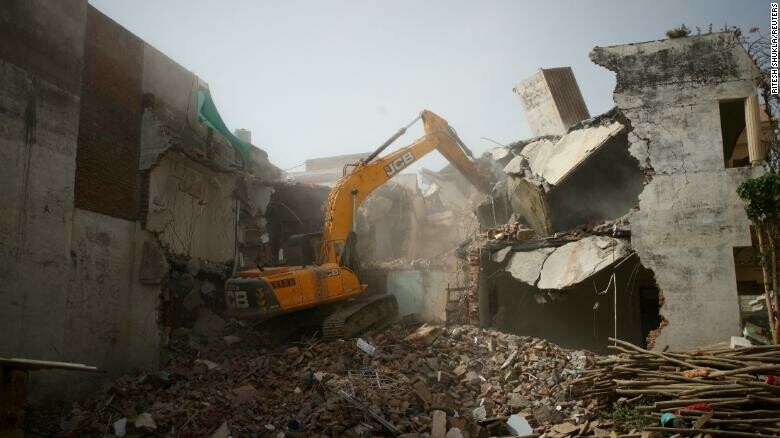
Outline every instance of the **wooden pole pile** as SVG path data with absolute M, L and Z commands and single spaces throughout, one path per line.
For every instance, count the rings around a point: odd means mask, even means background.
M 597 400 L 602 407 L 618 399 L 633 404 L 658 426 L 661 415 L 669 411 L 686 420 L 688 426 L 684 428 L 647 427 L 645 431 L 672 432 L 684 435 L 751 436 L 780 436 L 780 383 L 776 382 L 780 374 L 780 345 L 757 346 L 734 349 L 724 348 L 681 353 L 648 351 L 627 342 L 610 338 L 616 344 L 609 347 L 619 353 L 598 361 L 593 369 L 586 371 L 575 383 L 580 395 Z

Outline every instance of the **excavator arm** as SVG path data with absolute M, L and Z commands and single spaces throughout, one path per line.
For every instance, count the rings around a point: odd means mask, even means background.
M 302 316 L 294 322 L 294 318 L 279 320 L 278 327 L 289 328 L 318 319 L 321 314 L 331 314 L 322 321 L 322 333 L 325 338 L 354 336 L 378 321 L 392 317 L 397 311 L 397 303 L 393 295 L 376 295 L 345 304 L 332 313 L 332 306 L 363 294 L 368 286 L 361 282 L 346 255 L 350 252 L 348 239 L 353 228 L 356 210 L 370 193 L 426 154 L 437 149 L 481 191 L 487 192 L 489 188 L 486 180 L 482 178 L 470 153 L 444 119 L 428 111 L 423 111 L 419 117 L 423 122 L 425 134 L 410 145 L 377 158 L 392 142 L 405 133 L 411 124 L 401 129 L 367 158 L 357 163 L 352 170 L 339 180 L 328 196 L 320 258 L 315 266 L 283 267 L 242 271 L 226 281 L 225 288 L 226 313 L 237 318 L 270 320 L 277 316 L 300 311 Z
M 468 150 L 445 120 L 430 111 L 426 110 L 409 125 L 403 128 L 368 157 L 360 162 L 336 184 L 329 194 L 326 207 L 320 262 L 340 264 L 349 234 L 353 229 L 357 209 L 369 194 L 423 156 L 436 149 L 479 190 L 484 193 L 489 193 L 488 183 L 479 173 L 476 163 Z M 380 158 L 376 158 L 383 150 L 404 133 L 409 126 L 420 118 L 423 122 L 425 135 L 407 146 Z

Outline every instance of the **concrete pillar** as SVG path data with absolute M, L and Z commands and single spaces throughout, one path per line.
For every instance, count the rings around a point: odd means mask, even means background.
M 754 92 L 745 99 L 745 104 L 746 132 L 750 162 L 753 166 L 762 163 L 765 159 L 765 150 L 761 141 L 760 128 L 760 122 L 759 109 L 757 96 Z

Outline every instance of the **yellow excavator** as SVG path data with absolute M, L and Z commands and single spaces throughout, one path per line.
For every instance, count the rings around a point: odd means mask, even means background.
M 331 190 L 327 199 L 322 233 L 300 235 L 289 238 L 292 243 L 284 250 L 285 260 L 295 252 L 298 265 L 247 270 L 236 273 L 225 285 L 225 299 L 228 315 L 241 319 L 267 320 L 279 316 L 310 309 L 322 310 L 322 334 L 325 339 L 353 337 L 380 321 L 387 321 L 397 313 L 397 303 L 394 296 L 385 294 L 364 297 L 368 285 L 361 282 L 357 274 L 359 264 L 356 253 L 355 217 L 358 208 L 369 194 L 423 156 L 436 149 L 481 192 L 489 194 L 490 188 L 487 179 L 481 174 L 471 152 L 444 119 L 429 111 L 425 110 L 367 157 L 344 168 L 344 175 Z M 421 118 L 425 134 L 409 145 L 379 158 L 381 153 Z

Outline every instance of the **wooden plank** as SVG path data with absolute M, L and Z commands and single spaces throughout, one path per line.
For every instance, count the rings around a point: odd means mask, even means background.
M 97 367 L 74 363 L 36 360 L 17 358 L 6 358 L 0 357 L 0 365 L 15 368 L 19 368 L 28 370 L 51 369 L 59 369 L 89 372 L 103 372 L 97 368 Z

